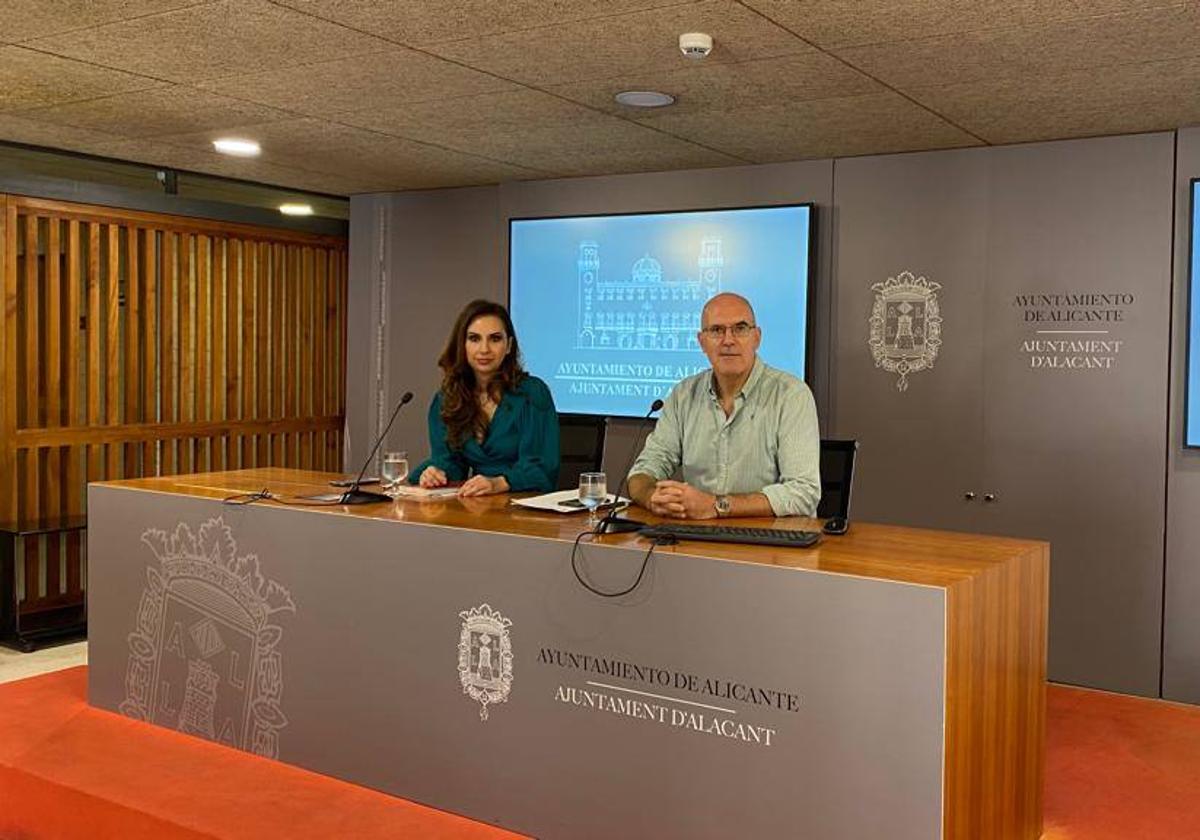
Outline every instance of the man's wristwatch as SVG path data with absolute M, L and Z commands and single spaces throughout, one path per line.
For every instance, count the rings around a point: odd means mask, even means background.
M 732 507 L 731 498 L 727 495 L 719 495 L 715 497 L 714 506 L 718 518 L 722 518 L 726 517 L 730 514 Z

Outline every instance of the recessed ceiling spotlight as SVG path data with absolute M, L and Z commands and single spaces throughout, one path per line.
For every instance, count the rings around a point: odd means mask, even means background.
M 280 205 L 278 209 L 282 214 L 292 216 L 309 216 L 313 215 L 313 209 L 310 204 L 294 203 L 285 203 Z
M 673 104 L 675 100 L 673 96 L 665 93 L 654 91 L 641 91 L 631 90 L 619 92 L 615 96 L 615 100 L 620 104 L 633 107 L 644 108 L 656 108 Z
M 261 154 L 261 148 L 258 142 L 251 140 L 235 138 L 221 138 L 213 141 L 214 148 L 219 152 L 230 155 L 244 157 L 253 157 Z

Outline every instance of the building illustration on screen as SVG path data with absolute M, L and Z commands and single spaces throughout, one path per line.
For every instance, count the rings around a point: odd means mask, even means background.
M 696 276 L 673 279 L 664 278 L 662 264 L 648 253 L 633 263 L 628 277 L 602 276 L 599 242 L 588 240 L 579 242 L 578 277 L 579 295 L 577 349 L 633 349 L 697 351 L 702 308 L 705 302 L 720 291 L 724 264 L 721 238 L 705 238 L 700 242 Z

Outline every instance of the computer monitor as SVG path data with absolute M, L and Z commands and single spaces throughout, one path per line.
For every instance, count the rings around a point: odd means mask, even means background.
M 615 416 L 643 416 L 655 398 L 665 398 L 676 381 L 709 367 L 697 340 L 703 303 L 719 292 L 737 292 L 752 301 L 762 333 L 761 357 L 769 364 L 805 379 L 810 363 L 811 266 L 814 211 L 810 204 L 765 207 L 522 219 L 510 220 L 509 255 L 509 305 L 527 369 L 549 383 L 559 412 Z
M 1191 183 L 1190 220 L 1189 288 L 1185 396 L 1185 415 L 1184 446 L 1196 448 L 1200 446 L 1200 289 L 1196 288 L 1200 280 L 1200 194 L 1200 179 L 1193 179 Z

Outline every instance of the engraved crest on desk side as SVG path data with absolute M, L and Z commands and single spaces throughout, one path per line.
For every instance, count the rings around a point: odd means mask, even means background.
M 257 555 L 238 555 L 237 542 L 222 518 L 207 519 L 195 533 L 186 523 L 179 523 L 173 532 L 147 528 L 140 539 L 155 555 L 159 564 L 147 566 L 147 584 L 142 593 L 133 631 L 128 638 L 130 654 L 126 672 L 126 697 L 118 708 L 125 715 L 277 759 L 280 732 L 288 723 L 281 709 L 282 685 L 281 627 L 274 623 L 277 614 L 296 611 L 290 592 L 276 581 L 263 578 Z
M 871 316 L 869 344 L 876 367 L 898 374 L 897 389 L 902 392 L 908 389 L 908 375 L 932 368 L 942 343 L 941 336 L 942 320 L 937 295 L 942 285 L 905 271 L 871 287 L 876 293 Z
M 510 692 L 513 678 L 513 657 L 510 634 L 511 621 L 485 603 L 477 607 L 459 613 L 462 623 L 458 651 L 458 669 L 463 692 L 481 704 L 480 719 L 486 721 L 489 716 L 489 706 L 505 702 Z

